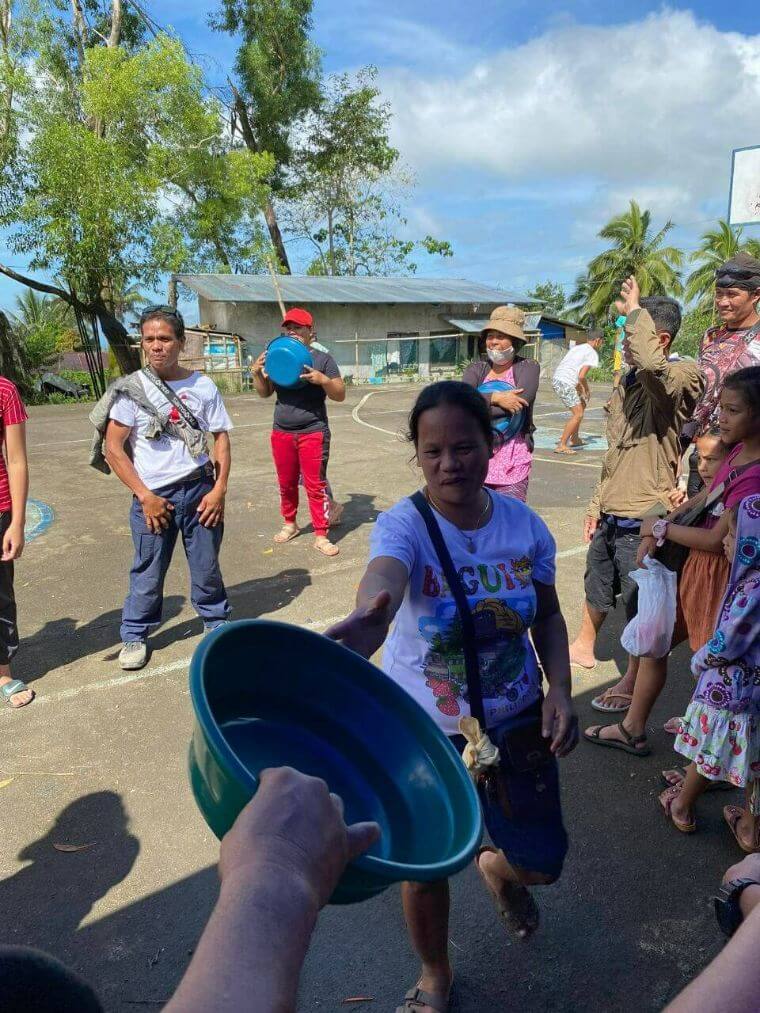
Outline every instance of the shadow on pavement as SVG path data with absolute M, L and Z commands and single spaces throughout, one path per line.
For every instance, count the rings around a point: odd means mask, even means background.
M 591 1009 L 629 1012 L 660 1010 L 709 960 L 722 944 L 708 901 L 726 867 L 740 858 L 719 814 L 726 796 L 705 796 L 700 802 L 700 832 L 691 838 L 678 834 L 663 817 L 656 797 L 662 789 L 659 771 L 673 762 L 672 739 L 661 731 L 662 718 L 681 709 L 692 688 L 684 665 L 673 664 L 672 677 L 649 727 L 655 755 L 638 759 L 583 743 L 561 764 L 564 808 L 572 845 L 561 880 L 538 893 L 543 928 L 530 943 L 515 943 L 507 934 L 472 867 L 453 880 L 450 936 L 459 989 L 451 1009 L 460 1013 L 505 1009 L 562 1013 Z M 83 798 L 65 809 L 48 835 L 21 852 L 34 863 L 0 885 L 1 924 L 7 941 L 41 947 L 74 967 L 94 985 L 109 1010 L 124 1010 L 166 1002 L 183 973 L 218 893 L 216 869 L 205 868 L 79 929 L 95 901 L 127 876 L 139 846 L 129 834 L 119 796 L 105 792 Z M 374 995 L 373 1010 L 392 1009 L 415 980 L 417 965 L 405 933 L 397 888 L 363 904 L 324 910 L 303 973 L 300 1008 L 338 1009 L 347 996 Z M 582 727 L 594 721 L 590 689 L 575 697 Z M 99 843 L 87 852 L 57 854 L 51 842 Z M 202 830 L 201 817 L 194 813 L 187 825 L 188 847 Z
M 103 661 L 115 661 L 120 647 L 119 627 L 121 620 L 121 609 L 113 609 L 80 626 L 74 617 L 61 618 L 46 623 L 37 633 L 23 639 L 18 657 L 14 664 L 14 672 L 28 684 L 42 678 L 51 667 L 50 658 L 55 658 L 52 668 L 71 664 L 83 658 L 103 653 Z M 253 618 L 285 608 L 311 584 L 311 575 L 306 568 L 288 568 L 273 576 L 249 580 L 227 588 L 234 618 Z M 202 622 L 197 616 L 185 622 L 166 625 L 181 613 L 186 599 L 179 595 L 168 595 L 164 600 L 162 626 L 150 638 L 151 656 L 190 635 L 202 632 Z
M 340 525 L 331 531 L 332 540 L 337 543 L 341 542 L 347 535 L 364 525 L 374 523 L 377 518 L 379 512 L 375 504 L 375 496 L 362 493 L 351 493 L 348 498 L 341 496 L 340 501 L 344 506 L 344 511 Z
M 97 902 L 127 877 L 139 853 L 139 841 L 128 831 L 128 818 L 119 795 L 109 790 L 83 796 L 62 809 L 46 835 L 24 847 L 17 857 L 20 862 L 31 862 L 14 875 L 0 882 L 0 937 L 4 943 L 34 946 L 53 954 L 65 962 L 88 974 L 90 957 L 84 954 L 78 958 L 73 936 Z M 83 848 L 69 852 L 57 850 L 56 845 Z

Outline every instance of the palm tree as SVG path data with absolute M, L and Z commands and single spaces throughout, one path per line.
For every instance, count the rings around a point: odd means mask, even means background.
M 593 288 L 588 274 L 581 274 L 576 277 L 574 289 L 568 300 L 565 312 L 569 319 L 585 326 L 594 326 L 595 318 L 587 308 Z
M 760 259 L 760 241 L 753 239 L 742 241 L 743 231 L 741 227 L 732 228 L 727 221 L 721 219 L 717 222 L 717 227 L 707 231 L 701 237 L 701 246 L 690 255 L 691 262 L 698 265 L 688 277 L 686 287 L 686 297 L 688 301 L 697 300 L 696 308 L 701 312 L 711 312 L 713 308 L 715 269 L 741 251 Z
M 665 295 L 680 296 L 683 291 L 678 270 L 683 263 L 683 253 L 675 247 L 662 245 L 673 224 L 670 220 L 654 235 L 651 226 L 651 212 L 640 208 L 636 201 L 631 200 L 629 210 L 609 221 L 599 233 L 600 238 L 612 241 L 612 246 L 592 260 L 588 268 L 588 296 L 583 308 L 585 312 L 599 319 L 606 318 L 610 306 L 618 294 L 622 281 L 631 274 L 636 276 L 642 295 Z
M 16 313 L 9 317 L 17 338 L 24 346 L 27 360 L 31 368 L 42 368 L 53 361 L 68 337 L 73 338 L 72 329 L 72 312 L 70 307 L 60 299 L 50 296 L 42 295 L 31 289 L 26 288 L 22 295 L 16 297 Z

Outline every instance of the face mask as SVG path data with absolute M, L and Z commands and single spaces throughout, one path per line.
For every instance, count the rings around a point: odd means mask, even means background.
M 514 354 L 514 348 L 500 350 L 492 349 L 487 349 L 487 356 L 493 365 L 505 365 L 512 361 Z

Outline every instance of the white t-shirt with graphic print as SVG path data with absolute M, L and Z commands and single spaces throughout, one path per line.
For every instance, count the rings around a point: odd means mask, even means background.
M 533 580 L 550 585 L 555 581 L 555 542 L 543 520 L 521 501 L 492 492 L 493 512 L 487 526 L 470 534 L 475 552 L 470 553 L 464 533 L 434 511 L 463 586 L 475 621 L 484 708 L 488 727 L 527 708 L 540 697 L 540 670 L 527 632 L 536 615 L 536 596 Z M 459 717 L 470 714 L 459 617 L 423 520 L 408 497 L 378 517 L 371 538 L 370 559 L 387 556 L 401 561 L 410 575 L 405 596 L 385 645 L 382 666 L 387 675 L 408 692 L 428 713 L 448 736 L 457 734 Z
M 207 453 L 193 459 L 183 439 L 163 434 L 156 438 L 148 438 L 146 434 L 152 421 L 151 416 L 123 393 L 116 398 L 108 417 L 132 428 L 129 438 L 135 468 L 141 480 L 152 492 L 182 479 L 209 461 Z M 233 426 L 217 387 L 208 376 L 194 371 L 187 379 L 166 382 L 197 419 L 202 431 L 208 433 L 230 431 Z M 162 415 L 179 424 L 182 420 L 176 407 L 171 404 L 156 386 L 141 373 L 140 379 L 148 399 L 153 403 Z

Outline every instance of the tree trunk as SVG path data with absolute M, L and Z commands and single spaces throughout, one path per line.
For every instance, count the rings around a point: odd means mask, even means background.
M 264 207 L 264 215 L 271 241 L 281 269 L 281 273 L 288 274 L 292 273 L 280 228 L 278 222 L 276 212 L 270 200 L 266 200 Z M 250 151 L 259 154 L 260 150 L 250 122 L 246 105 L 239 91 L 231 81 L 229 81 L 233 96 L 234 112 L 237 116 L 241 134 L 246 145 Z
M 129 342 L 127 330 L 108 309 L 101 298 L 89 303 L 84 302 L 68 291 L 20 274 L 11 268 L 0 264 L 0 273 L 25 286 L 36 291 L 56 296 L 64 302 L 83 313 L 96 315 L 102 329 L 121 371 L 126 374 L 139 368 L 139 353 Z
M 332 209 L 328 207 L 327 212 L 327 258 L 330 264 L 330 275 L 335 275 L 335 246 L 332 234 Z
M 285 274 L 292 274 L 288 257 L 277 218 L 276 213 L 271 201 L 267 200 L 264 207 L 264 215 L 274 249 L 281 268 L 281 272 Z
M 127 330 L 101 300 L 97 300 L 88 310 L 96 315 L 101 328 L 121 372 L 127 374 L 141 367 L 138 350 L 129 342 Z
M 122 0 L 112 0 L 111 31 L 106 45 L 110 48 L 114 48 L 119 45 L 121 32 L 122 20 Z

